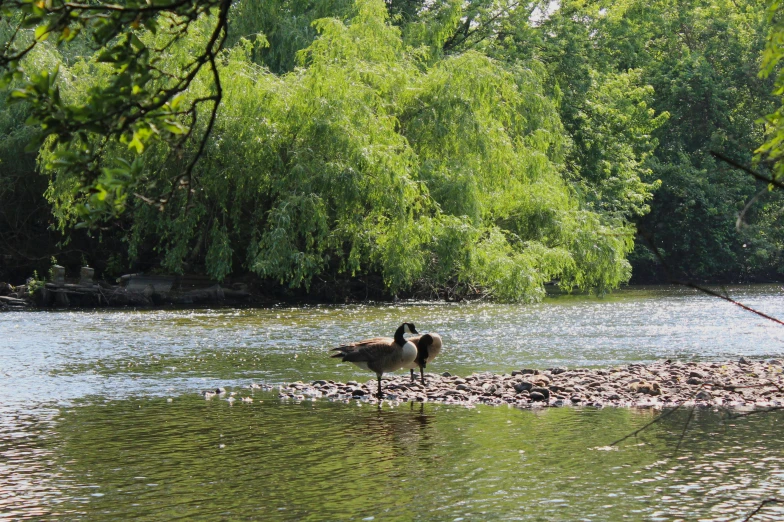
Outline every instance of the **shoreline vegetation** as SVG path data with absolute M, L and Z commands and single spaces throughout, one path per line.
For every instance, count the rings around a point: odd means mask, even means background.
M 603 369 L 567 368 L 552 368 L 544 370 L 525 368 L 507 374 L 477 373 L 464 377 L 453 376 L 446 372 L 442 374 L 426 374 L 426 388 L 417 380 L 412 382 L 408 375 L 383 379 L 384 400 L 393 404 L 408 402 L 431 402 L 471 407 L 477 405 L 505 405 L 523 408 L 573 406 L 651 408 L 669 408 L 685 406 L 716 407 L 731 409 L 780 409 L 784 404 L 784 363 L 781 359 L 757 360 L 742 357 L 737 361 L 709 362 L 681 362 L 668 360 L 645 364 L 636 363 Z M 313 400 L 322 399 L 345 402 L 356 400 L 375 403 L 376 381 L 342 383 L 329 380 L 316 380 L 309 384 L 301 382 L 284 383 L 279 386 L 279 398 L 286 400 Z M 225 393 L 223 389 L 203 392 L 205 398 L 210 399 Z M 255 383 L 250 389 L 261 387 Z
M 113 282 L 93 280 L 94 269 L 82 266 L 79 278 L 65 278 L 65 268 L 54 264 L 46 281 L 35 276 L 27 279 L 26 284 L 14 285 L 0 281 L 0 311 L 75 308 L 110 308 L 139 307 L 143 308 L 221 306 L 268 306 L 282 303 L 291 304 L 344 304 L 366 302 L 396 302 L 404 300 L 455 302 L 493 299 L 493 294 L 484 288 L 462 288 L 446 285 L 438 288 L 424 285 L 410 291 L 394 294 L 387 291 L 381 278 L 368 276 L 329 281 L 319 281 L 307 290 L 294 288 L 249 276 L 218 282 L 202 274 L 172 275 L 138 273 L 121 275 Z M 558 295 L 568 293 L 553 283 L 546 283 L 543 295 Z
M 488 295 L 501 302 L 538 301 L 552 280 L 567 288 L 603 293 L 631 282 L 695 281 L 740 282 L 781 279 L 784 248 L 781 117 L 782 54 L 780 4 L 744 1 L 686 2 L 557 3 L 544 11 L 538 3 L 347 0 L 311 3 L 208 0 L 157 4 L 143 11 L 99 2 L 86 11 L 66 4 L 12 7 L 0 30 L 0 127 L 0 281 L 18 282 L 55 264 L 76 268 L 89 264 L 108 282 L 126 272 L 198 273 L 215 281 L 247 282 L 253 273 L 260 289 L 298 298 L 339 302 L 344 296 L 459 299 Z
M 411 291 L 392 294 L 385 289 L 382 279 L 367 276 L 320 282 L 307 290 L 290 288 L 251 276 L 219 282 L 201 274 L 173 275 L 141 273 L 125 274 L 111 282 L 94 280 L 95 270 L 87 266 L 81 267 L 78 278 L 65 278 L 65 268 L 54 264 L 44 280 L 35 273 L 24 284 L 14 285 L 0 281 L 0 311 L 38 310 L 43 309 L 144 308 L 223 306 L 268 306 L 278 304 L 342 304 L 410 300 L 439 302 L 465 302 L 494 299 L 493 293 L 482 287 L 467 288 L 422 286 Z M 554 281 L 543 285 L 543 296 L 576 295 L 597 295 L 593 292 L 563 290 Z M 729 284 L 782 284 L 781 281 L 767 280 L 763 282 Z M 727 282 L 712 282 L 703 286 L 725 286 Z M 622 288 L 652 286 L 634 284 Z M 670 283 L 656 286 L 669 286 L 677 283 Z M 700 291 L 699 287 L 690 285 L 696 291 Z

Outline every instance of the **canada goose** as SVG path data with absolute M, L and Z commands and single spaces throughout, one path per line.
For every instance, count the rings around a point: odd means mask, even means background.
M 440 352 L 442 347 L 442 341 L 440 335 L 436 333 L 430 333 L 417 337 L 413 337 L 408 340 L 417 346 L 418 352 L 416 359 L 404 368 L 409 368 L 412 382 L 414 381 L 414 370 L 418 367 L 420 370 L 422 384 L 425 385 L 424 374 L 424 369 L 427 363 L 432 361 Z
M 376 373 L 378 381 L 378 398 L 382 398 L 381 385 L 381 377 L 384 372 L 392 372 L 407 366 L 413 362 L 417 356 L 417 349 L 415 345 L 404 338 L 404 333 L 418 334 L 413 323 L 402 323 L 395 333 L 394 338 L 384 337 L 372 338 L 341 346 L 331 350 L 340 352 L 331 356 L 340 359 L 344 362 L 350 362 L 363 369 L 370 370 Z

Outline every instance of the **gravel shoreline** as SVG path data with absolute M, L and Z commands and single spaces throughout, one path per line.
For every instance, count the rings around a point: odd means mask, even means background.
M 479 404 L 494 405 L 508 405 L 523 408 L 555 406 L 636 407 L 714 406 L 728 408 L 772 408 L 784 406 L 784 366 L 781 360 L 751 360 L 742 356 L 738 362 L 674 362 L 669 360 L 647 364 L 633 364 L 605 369 L 578 369 L 552 368 L 544 370 L 525 368 L 506 374 L 476 373 L 466 377 L 453 376 L 446 372 L 440 375 L 426 374 L 426 388 L 418 378 L 412 383 L 408 375 L 382 379 L 384 400 L 392 402 L 433 402 L 471 406 Z M 279 388 L 279 398 L 298 400 L 325 398 L 334 401 L 358 400 L 375 402 L 376 380 L 363 383 L 320 380 L 309 383 L 298 382 L 281 384 Z

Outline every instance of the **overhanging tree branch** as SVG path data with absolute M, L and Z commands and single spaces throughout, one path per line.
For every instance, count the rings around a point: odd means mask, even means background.
M 714 151 L 710 151 L 711 155 L 724 162 L 749 174 L 756 179 L 774 186 L 781 189 L 784 189 L 784 183 L 781 181 L 774 178 L 770 178 L 759 173 L 748 167 L 741 164 L 721 153 Z
M 18 12 L 16 28 L 0 50 L 0 80 L 7 84 L 12 81 L 17 84 L 8 101 L 29 103 L 32 115 L 30 121 L 41 129 L 32 146 L 38 146 L 50 137 L 58 147 L 55 157 L 60 172 L 70 173 L 80 179 L 85 200 L 78 208 L 87 224 L 106 214 L 116 214 L 124 205 L 126 194 L 139 194 L 134 188 L 141 174 L 138 168 L 127 168 L 120 178 L 103 167 L 103 151 L 107 139 L 124 143 L 141 155 L 151 140 L 161 139 L 180 154 L 197 131 L 199 106 L 206 103 L 211 105 L 208 122 L 184 171 L 174 177 L 168 197 L 142 197 L 142 201 L 153 200 L 162 206 L 169 202 L 176 188 L 192 187 L 194 167 L 203 153 L 214 125 L 222 94 L 217 58 L 226 41 L 231 0 L 130 0 L 126 3 L 36 2 L 29 0 L 0 1 L 0 21 L 10 22 L 8 18 Z M 108 84 L 97 85 L 90 90 L 85 101 L 79 105 L 65 103 L 60 96 L 57 71 L 32 74 L 27 80 L 20 80 L 19 71 L 24 72 L 23 58 L 47 38 L 62 46 L 82 32 L 95 44 L 97 61 L 111 64 L 115 71 Z M 214 27 L 201 52 L 176 72 L 159 66 L 165 53 L 186 37 L 192 24 L 203 18 L 209 18 Z M 213 93 L 187 101 L 187 92 L 205 67 L 210 70 Z M 166 35 L 165 42 L 149 48 L 137 35 L 143 28 L 149 33 Z M 26 30 L 33 40 L 23 48 L 18 46 L 18 35 Z

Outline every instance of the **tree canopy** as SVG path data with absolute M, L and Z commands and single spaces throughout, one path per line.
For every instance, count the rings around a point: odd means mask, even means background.
M 640 0 L 525 4 L 503 1 L 446 2 L 345 0 L 315 3 L 283 0 L 256 2 L 165 0 L 116 4 L 3 2 L 0 26 L 5 102 L 0 108 L 0 161 L 15 168 L 3 173 L 0 202 L 19 199 L 21 185 L 44 187 L 25 178 L 38 167 L 50 179 L 45 193 L 53 218 L 35 214 L 88 257 L 100 257 L 98 244 L 111 245 L 111 261 L 88 260 L 111 272 L 137 265 L 178 273 L 199 271 L 219 280 L 246 272 L 295 289 L 377 275 L 389 294 L 459 296 L 482 294 L 505 300 L 536 300 L 550 281 L 564 288 L 604 292 L 630 280 L 631 260 L 642 273 L 655 274 L 657 259 L 634 239 L 639 228 L 674 271 L 700 277 L 777 273 L 782 250 L 781 195 L 711 155 L 716 150 L 751 165 L 753 150 L 766 173 L 780 159 L 781 139 L 767 132 L 759 117 L 769 113 L 768 129 L 781 127 L 771 79 L 759 78 L 759 65 L 773 79 L 779 70 L 776 2 L 766 12 L 751 2 Z M 33 143 L 29 154 L 18 156 L 20 143 Z

